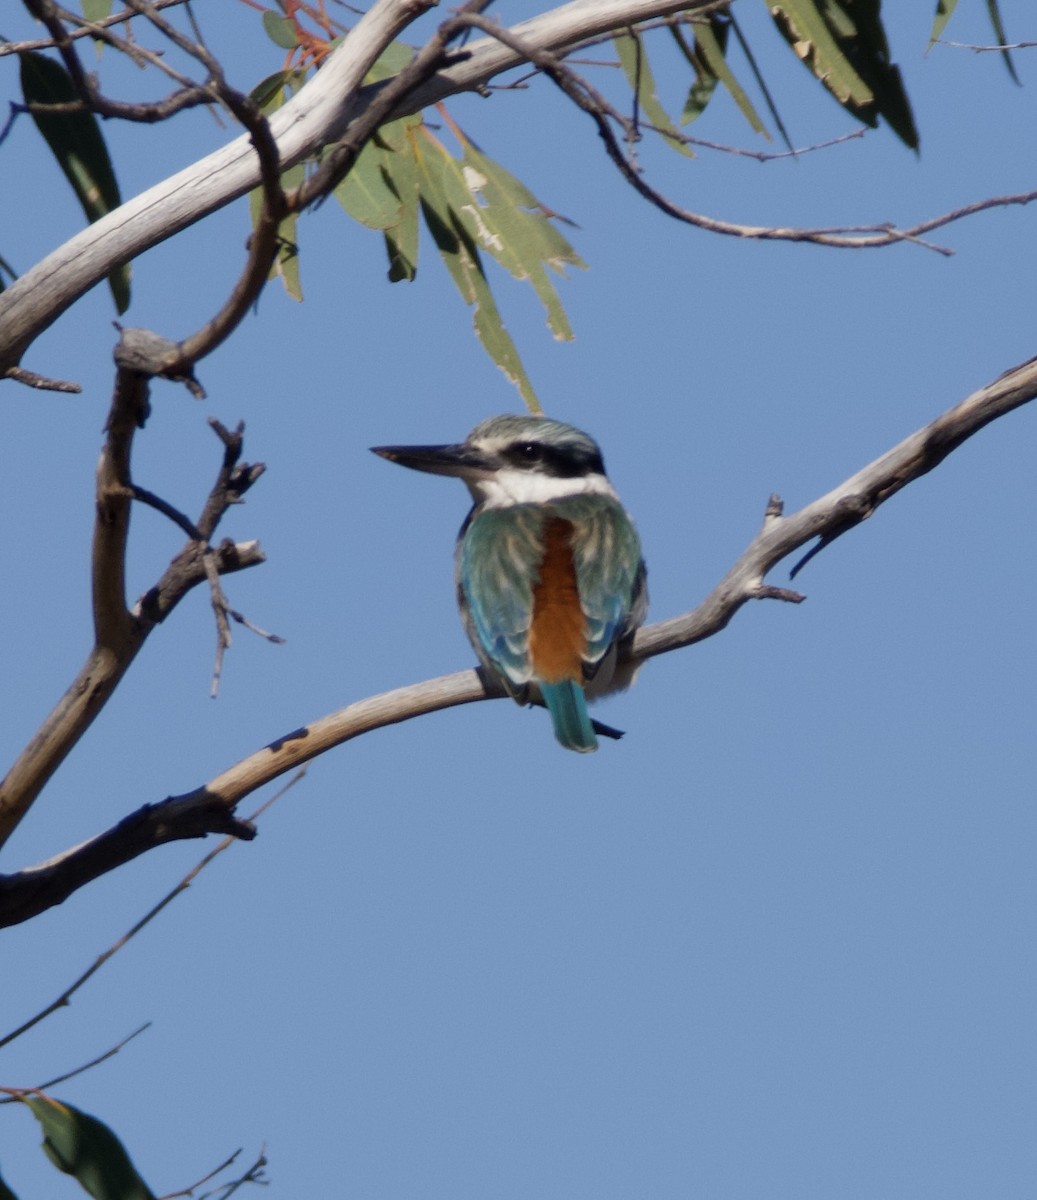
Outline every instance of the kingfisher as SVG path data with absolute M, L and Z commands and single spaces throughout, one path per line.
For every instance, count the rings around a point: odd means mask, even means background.
M 486 419 L 459 444 L 372 447 L 374 453 L 408 468 L 460 478 L 468 487 L 474 504 L 461 527 L 455 549 L 455 587 L 463 625 L 481 664 L 519 704 L 542 702 L 549 710 L 556 740 L 567 749 L 587 753 L 598 748 L 586 701 L 630 685 L 637 666 L 617 663 L 618 653 L 645 619 L 647 608 L 646 572 L 637 531 L 607 477 L 600 448 L 590 436 L 573 426 L 541 416 L 505 414 Z

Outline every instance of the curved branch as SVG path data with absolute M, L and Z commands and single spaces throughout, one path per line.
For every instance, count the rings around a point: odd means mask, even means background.
M 148 416 L 149 383 L 178 354 L 176 345 L 145 330 L 126 330 L 116 350 L 117 370 L 116 383 L 96 478 L 92 573 L 94 643 L 79 673 L 0 782 L 0 846 L 7 840 L 62 762 L 105 705 L 152 631 L 193 587 L 217 574 L 239 570 L 265 561 L 258 543 L 225 542 L 213 549 L 208 542 L 220 519 L 263 472 L 262 464 L 240 464 L 241 434 L 224 436 L 224 460 L 196 527 L 206 540 L 190 539 L 157 582 L 131 610 L 126 601 L 125 560 L 134 490 L 130 467 L 133 438 Z
M 711 217 L 681 207 L 647 182 L 633 157 L 623 150 L 610 122 L 621 125 L 629 143 L 644 124 L 624 118 L 590 84 L 564 64 L 559 57 L 477 14 L 458 14 L 455 23 L 483 30 L 548 76 L 564 94 L 593 120 L 610 159 L 628 184 L 659 211 L 682 223 L 713 233 L 753 240 L 798 242 L 847 249 L 879 248 L 911 241 L 949 257 L 953 250 L 922 240 L 923 235 L 968 216 L 991 208 L 1025 205 L 1037 200 L 1037 191 L 986 198 L 903 229 L 888 223 L 818 229 L 749 225 Z M 656 130 L 664 136 L 673 137 L 667 130 Z M 691 141 L 677 135 L 676 141 Z
M 250 191 L 260 182 L 260 169 L 249 136 L 245 134 L 135 197 L 86 228 L 33 267 L 0 294 L 0 377 L 19 362 L 25 350 L 59 315 L 116 266 L 131 259 Z M 314 155 L 319 148 L 340 138 L 354 119 L 361 116 L 380 88 L 360 88 L 364 77 L 380 52 L 435 0 L 378 0 L 299 93 L 269 118 L 283 168 Z M 713 0 L 578 0 L 514 27 L 531 44 L 557 49 L 622 25 L 681 10 L 690 11 L 712 5 Z M 437 72 L 429 82 L 412 92 L 390 118 L 415 111 L 455 93 L 477 88 L 496 75 L 525 61 L 495 38 L 485 38 L 466 47 L 456 64 Z
M 142 808 L 105 833 L 42 864 L 0 878 L 0 927 L 21 922 L 61 902 L 83 885 L 147 851 L 169 841 L 221 832 L 249 839 L 255 830 L 234 816 L 237 804 L 253 791 L 332 748 L 368 732 L 446 708 L 503 696 L 503 691 L 478 670 L 466 670 L 364 699 L 297 729 L 248 756 L 194 791 Z M 786 518 L 776 497 L 768 504 L 762 529 L 712 592 L 692 612 L 639 629 L 627 653 L 631 659 L 642 660 L 698 642 L 721 631 L 745 603 L 753 599 L 802 600 L 802 596 L 765 583 L 766 574 L 778 563 L 817 538 L 822 548 L 861 522 L 898 491 L 938 466 L 951 452 L 986 425 L 1037 397 L 1037 359 L 1030 359 L 968 397 L 824 495 Z

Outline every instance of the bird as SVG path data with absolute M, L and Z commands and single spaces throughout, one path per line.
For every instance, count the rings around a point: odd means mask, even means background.
M 594 725 L 588 714 L 586 700 L 630 686 L 637 664 L 617 663 L 618 651 L 627 645 L 647 613 L 646 570 L 637 531 L 606 475 L 601 449 L 592 437 L 573 426 L 544 416 L 504 414 L 482 421 L 461 443 L 440 445 L 399 445 L 372 447 L 374 454 L 414 470 L 461 478 L 474 502 L 459 531 L 455 551 L 455 587 L 463 626 L 482 665 L 520 705 L 541 702 L 549 710 L 556 740 L 569 751 L 590 752 L 598 748 Z

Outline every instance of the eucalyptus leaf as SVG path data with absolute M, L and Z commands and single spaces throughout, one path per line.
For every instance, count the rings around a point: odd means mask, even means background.
M 929 46 L 931 47 L 942 35 L 944 29 L 953 14 L 959 0 L 938 0 L 930 35 Z
M 442 146 L 431 138 L 422 138 L 417 149 L 422 215 L 451 276 L 467 305 L 474 306 L 473 323 L 478 338 L 491 358 L 517 388 L 531 412 L 541 411 L 536 395 L 513 342 L 504 325 L 485 274 L 478 248 L 449 199 L 451 194 L 457 195 L 456 165 Z
M 1000 12 L 998 0 L 987 0 L 988 15 L 992 25 L 996 44 L 1004 48 L 1001 51 L 1002 58 L 1010 77 L 1016 84 L 1021 86 L 1021 82 L 1015 70 L 1010 52 L 1007 48 L 1008 39 Z
M 97 1200 L 155 1200 L 154 1195 L 137 1172 L 127 1152 L 111 1129 L 95 1117 L 48 1097 L 32 1095 L 20 1097 L 39 1122 L 44 1134 L 43 1147 L 46 1154 L 59 1170 L 75 1178 L 86 1192 Z
M 638 107 L 653 127 L 672 136 L 662 139 L 686 157 L 695 157 L 689 147 L 681 141 L 679 131 L 659 100 L 654 76 L 651 69 L 643 39 L 635 28 L 630 28 L 626 32 L 616 35 L 613 40 L 622 68 L 635 95 Z
M 89 222 L 94 222 L 121 204 L 116 177 L 99 124 L 93 114 L 87 111 L 60 113 L 32 111 L 33 120 L 66 177 Z M 44 55 L 25 50 L 19 54 L 22 92 L 27 104 L 61 104 L 79 100 L 70 75 L 60 63 Z M 107 277 L 118 313 L 123 314 L 129 306 L 131 269 L 127 262 L 113 269 Z
M 797 55 L 838 102 L 855 117 L 873 127 L 883 118 L 908 147 L 918 149 L 918 136 L 910 106 L 898 69 L 891 60 L 885 31 L 881 21 L 881 0 L 773 0 L 770 9 L 776 24 Z
M 717 80 L 722 83 L 753 130 L 770 140 L 770 135 L 747 95 L 732 72 L 726 58 L 725 45 L 718 35 L 719 28 L 724 29 L 726 35 L 727 23 L 704 22 L 696 26 L 696 49 L 706 69 Z
M 264 29 L 271 41 L 282 49 L 294 50 L 298 44 L 298 39 L 295 27 L 291 20 L 284 16 L 271 10 L 265 10 L 262 15 L 262 22 Z

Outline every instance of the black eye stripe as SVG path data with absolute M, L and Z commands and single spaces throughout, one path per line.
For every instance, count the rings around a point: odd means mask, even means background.
M 592 452 L 577 444 L 567 443 L 559 446 L 547 443 L 526 440 L 512 443 L 501 450 L 500 455 L 504 462 L 523 468 L 535 466 L 544 473 L 555 477 L 572 478 L 594 473 L 604 474 L 604 467 L 600 454 Z

